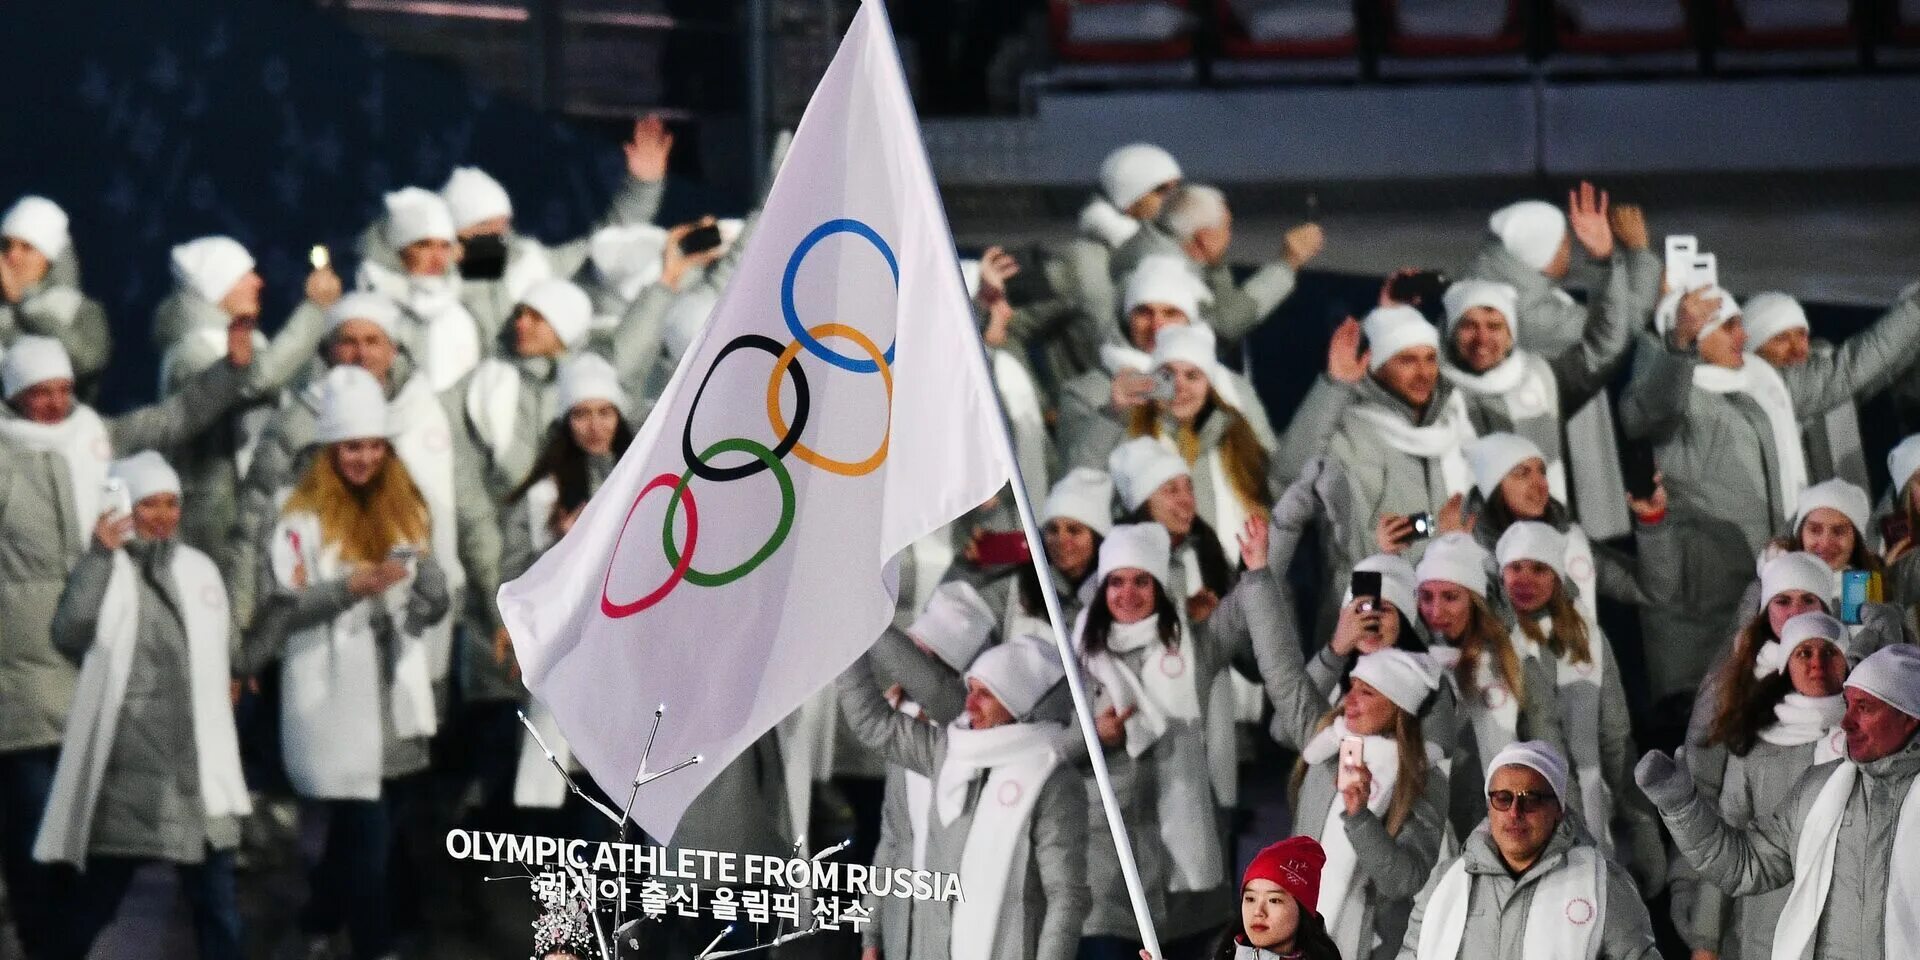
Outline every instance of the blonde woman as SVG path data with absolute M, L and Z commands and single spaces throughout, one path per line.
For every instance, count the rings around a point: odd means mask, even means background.
M 1167 328 L 1157 337 L 1152 357 L 1163 383 L 1171 381 L 1172 397 L 1150 399 L 1131 413 L 1128 437 L 1150 437 L 1162 441 L 1189 465 L 1199 512 L 1215 531 L 1239 531 L 1249 516 L 1265 520 L 1274 502 L 1268 452 L 1231 395 L 1235 387 L 1219 373 L 1214 333 L 1204 325 Z

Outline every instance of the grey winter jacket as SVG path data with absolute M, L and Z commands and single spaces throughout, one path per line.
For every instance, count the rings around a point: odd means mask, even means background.
M 239 821 L 233 817 L 207 818 L 201 789 L 191 694 L 191 664 L 183 610 L 172 573 L 174 543 L 135 541 L 124 546 L 138 573 L 136 644 L 88 843 L 88 856 L 162 860 L 179 863 L 201 863 L 208 845 L 217 850 L 233 849 L 239 842 Z M 95 544 L 75 567 L 62 596 L 51 630 L 55 645 L 78 667 L 97 638 L 98 619 L 113 572 L 113 553 Z M 68 743 L 66 749 L 84 749 L 87 745 Z
M 1077 772 L 1063 762 L 1043 784 L 1024 838 L 1016 845 L 1014 867 L 1005 892 L 993 956 L 1069 960 L 1075 956 L 1088 901 L 1086 864 L 1087 820 L 1083 790 Z M 909 719 L 886 705 L 865 656 L 836 681 L 843 712 L 859 740 L 884 753 L 889 762 L 929 777 L 936 777 L 946 758 L 947 730 Z M 947 826 L 930 818 L 926 845 L 927 869 L 957 873 L 986 778 L 978 778 L 970 789 L 963 813 Z M 939 957 L 948 955 L 951 935 L 951 906 L 947 903 L 914 901 L 907 907 L 910 948 L 903 957 Z
M 49 631 L 70 571 L 93 537 L 91 524 L 82 530 L 73 514 L 70 472 L 57 453 L 34 453 L 0 438 L 0 615 L 0 721 L 0 752 L 56 745 L 61 741 L 77 674 L 73 665 L 55 651 Z M 228 365 L 218 363 L 169 400 L 105 420 L 111 452 L 128 453 L 182 443 L 218 420 L 241 393 L 244 374 Z M 16 416 L 10 407 L 0 407 L 0 419 Z
M 1222 342 L 1237 341 L 1256 330 L 1273 310 L 1290 295 L 1296 283 L 1295 270 L 1282 260 L 1263 265 L 1243 283 L 1235 283 L 1230 264 L 1199 265 L 1188 260 L 1190 267 L 1212 293 L 1212 301 L 1202 305 L 1200 319 L 1212 326 Z M 1112 274 L 1117 292 L 1116 305 L 1123 305 L 1125 284 L 1130 273 L 1147 257 L 1161 255 L 1187 258 L 1178 241 L 1157 224 L 1147 224 L 1113 253 Z
M 1503 861 L 1485 821 L 1465 840 L 1460 858 L 1440 865 L 1418 897 L 1397 955 L 1398 960 L 1418 960 L 1419 939 L 1432 894 L 1454 863 L 1463 858 L 1472 884 L 1459 958 L 1465 960 L 1534 960 L 1524 950 L 1528 923 L 1540 885 L 1552 872 L 1565 866 L 1567 853 L 1580 846 L 1592 846 L 1592 840 L 1571 820 L 1563 819 L 1541 856 L 1526 873 L 1516 878 Z M 1661 956 L 1656 947 L 1649 914 L 1632 879 L 1618 863 L 1607 862 L 1606 908 L 1598 956 L 1604 960 L 1657 960 Z
M 1108 455 L 1126 438 L 1131 412 L 1114 409 L 1112 397 L 1113 377 L 1097 367 L 1080 375 L 1061 386 L 1058 426 L 1055 430 L 1064 471 L 1077 466 L 1085 466 L 1104 471 L 1108 469 Z M 1274 432 L 1265 408 L 1250 380 L 1236 371 L 1226 370 L 1224 374 L 1238 403 L 1239 412 L 1248 422 L 1264 450 L 1275 451 L 1282 443 Z
M 95 382 L 112 357 L 112 337 L 104 307 L 79 289 L 78 285 L 62 282 L 50 268 L 48 275 L 24 290 L 19 301 L 10 303 L 0 298 L 0 351 L 22 335 L 42 335 L 57 339 L 67 351 L 79 383 L 84 390 Z

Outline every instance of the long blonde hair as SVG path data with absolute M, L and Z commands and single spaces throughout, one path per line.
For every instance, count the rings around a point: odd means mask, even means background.
M 283 516 L 305 511 L 318 517 L 323 544 L 337 544 L 342 562 L 376 564 L 385 560 L 397 544 L 425 545 L 429 539 L 429 509 L 403 463 L 390 449 L 384 463 L 366 485 L 357 490 L 348 486 L 335 468 L 331 448 L 319 449 L 283 508 Z
M 1481 654 L 1492 651 L 1493 668 L 1517 702 L 1525 703 L 1525 685 L 1524 672 L 1519 656 L 1498 616 L 1480 595 L 1468 592 L 1471 602 L 1470 619 L 1458 645 L 1461 654 L 1454 670 L 1461 690 L 1474 690 L 1478 684 L 1477 668 Z
M 1195 421 L 1196 426 L 1210 414 L 1226 416 L 1228 421 L 1221 448 L 1223 463 L 1232 489 L 1239 497 L 1245 510 L 1263 520 L 1268 516 L 1272 505 L 1266 484 L 1269 471 L 1268 457 L 1246 418 L 1235 407 L 1221 399 L 1210 383 L 1206 402 Z M 1171 413 L 1157 401 L 1150 401 L 1134 410 L 1129 424 L 1128 437 L 1162 437 L 1161 413 Z M 1202 452 L 1196 428 L 1180 423 L 1175 429 L 1173 440 L 1179 456 L 1190 466 L 1197 462 Z M 1223 536 L 1233 531 L 1221 531 Z
M 1593 662 L 1590 636 L 1585 617 L 1580 613 L 1567 593 L 1564 583 L 1556 582 L 1553 593 L 1547 605 L 1550 621 L 1550 633 L 1543 636 L 1535 615 L 1518 614 L 1517 619 L 1521 630 L 1533 642 L 1550 651 L 1558 658 L 1566 659 L 1576 664 Z
M 1398 748 L 1398 773 L 1391 801 L 1384 821 L 1389 835 L 1396 836 L 1411 817 L 1415 806 L 1425 791 L 1428 767 L 1426 748 L 1419 716 L 1396 706 L 1392 736 Z M 1303 758 L 1296 762 L 1290 786 L 1296 808 L 1308 766 Z M 1315 728 L 1316 734 L 1328 728 L 1342 713 L 1342 707 L 1337 705 L 1320 719 Z

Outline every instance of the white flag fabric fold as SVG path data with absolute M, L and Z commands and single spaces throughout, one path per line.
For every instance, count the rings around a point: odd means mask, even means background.
M 649 764 L 657 770 L 694 754 L 704 762 L 647 786 L 634 817 L 655 839 L 669 840 L 688 805 L 731 760 L 850 664 L 892 620 L 894 603 L 886 569 L 897 552 L 992 496 L 1010 477 L 1002 422 L 889 29 L 877 5 L 864 3 L 809 105 L 732 281 L 622 461 L 567 535 L 519 579 L 502 587 L 498 600 L 528 687 L 551 712 L 577 758 L 609 794 L 623 799 L 639 764 L 656 704 L 668 707 Z

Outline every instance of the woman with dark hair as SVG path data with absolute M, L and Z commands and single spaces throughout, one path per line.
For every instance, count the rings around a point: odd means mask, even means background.
M 1295 836 L 1266 847 L 1252 860 L 1243 876 L 1240 904 L 1242 921 L 1223 930 L 1216 946 L 1205 955 L 1208 960 L 1341 960 L 1341 956 L 1317 911 L 1321 874 L 1326 858 L 1321 845 L 1309 837 Z M 1149 951 L 1142 950 L 1141 960 L 1153 960 Z
M 1113 482 L 1107 474 L 1090 468 L 1075 468 L 1053 486 L 1043 506 L 1040 518 L 1044 550 L 1064 616 L 1069 622 L 1078 616 L 1095 590 L 1094 574 L 1102 541 L 1113 526 L 1112 512 Z M 1014 578 L 1015 596 L 1007 608 L 1005 635 L 1012 636 L 1011 623 L 1016 616 L 1044 621 L 1048 619 L 1037 575 L 1031 563 L 1019 564 Z M 984 587 L 981 593 L 994 603 L 993 595 Z
M 1565 537 L 1568 553 L 1564 566 L 1578 590 L 1576 601 L 1589 618 L 1597 618 L 1596 600 L 1600 595 L 1632 606 L 1646 603 L 1646 594 L 1637 583 L 1638 568 L 1633 559 L 1594 544 L 1563 501 L 1553 491 L 1553 475 L 1546 457 L 1532 441 L 1512 433 L 1493 433 L 1466 444 L 1465 455 L 1474 475 L 1474 489 L 1468 504 L 1473 521 L 1468 527 L 1482 546 L 1491 552 L 1501 537 L 1515 522 L 1532 521 L 1549 525 Z
M 1191 471 L 1183 459 L 1152 438 L 1138 437 L 1121 444 L 1110 457 L 1110 470 L 1122 512 L 1121 524 L 1157 523 L 1168 531 L 1172 552 L 1168 588 L 1181 606 L 1183 618 L 1194 625 L 1207 621 L 1220 600 L 1233 586 L 1234 573 L 1217 532 L 1200 516 Z
M 1208 707 L 1225 662 L 1205 630 L 1188 628 L 1167 589 L 1172 539 L 1160 524 L 1116 525 L 1102 545 L 1095 581 L 1101 585 L 1076 623 L 1077 647 L 1096 697 L 1097 724 L 1117 798 L 1122 806 L 1155 922 L 1169 941 L 1211 930 L 1226 919 L 1220 894 L 1228 880 L 1214 782 L 1209 770 Z M 1094 903 L 1083 929 L 1082 958 L 1130 958 L 1141 946 L 1105 816 L 1099 811 L 1090 816 L 1087 877 Z M 1101 801 L 1089 779 L 1089 806 L 1097 811 Z

